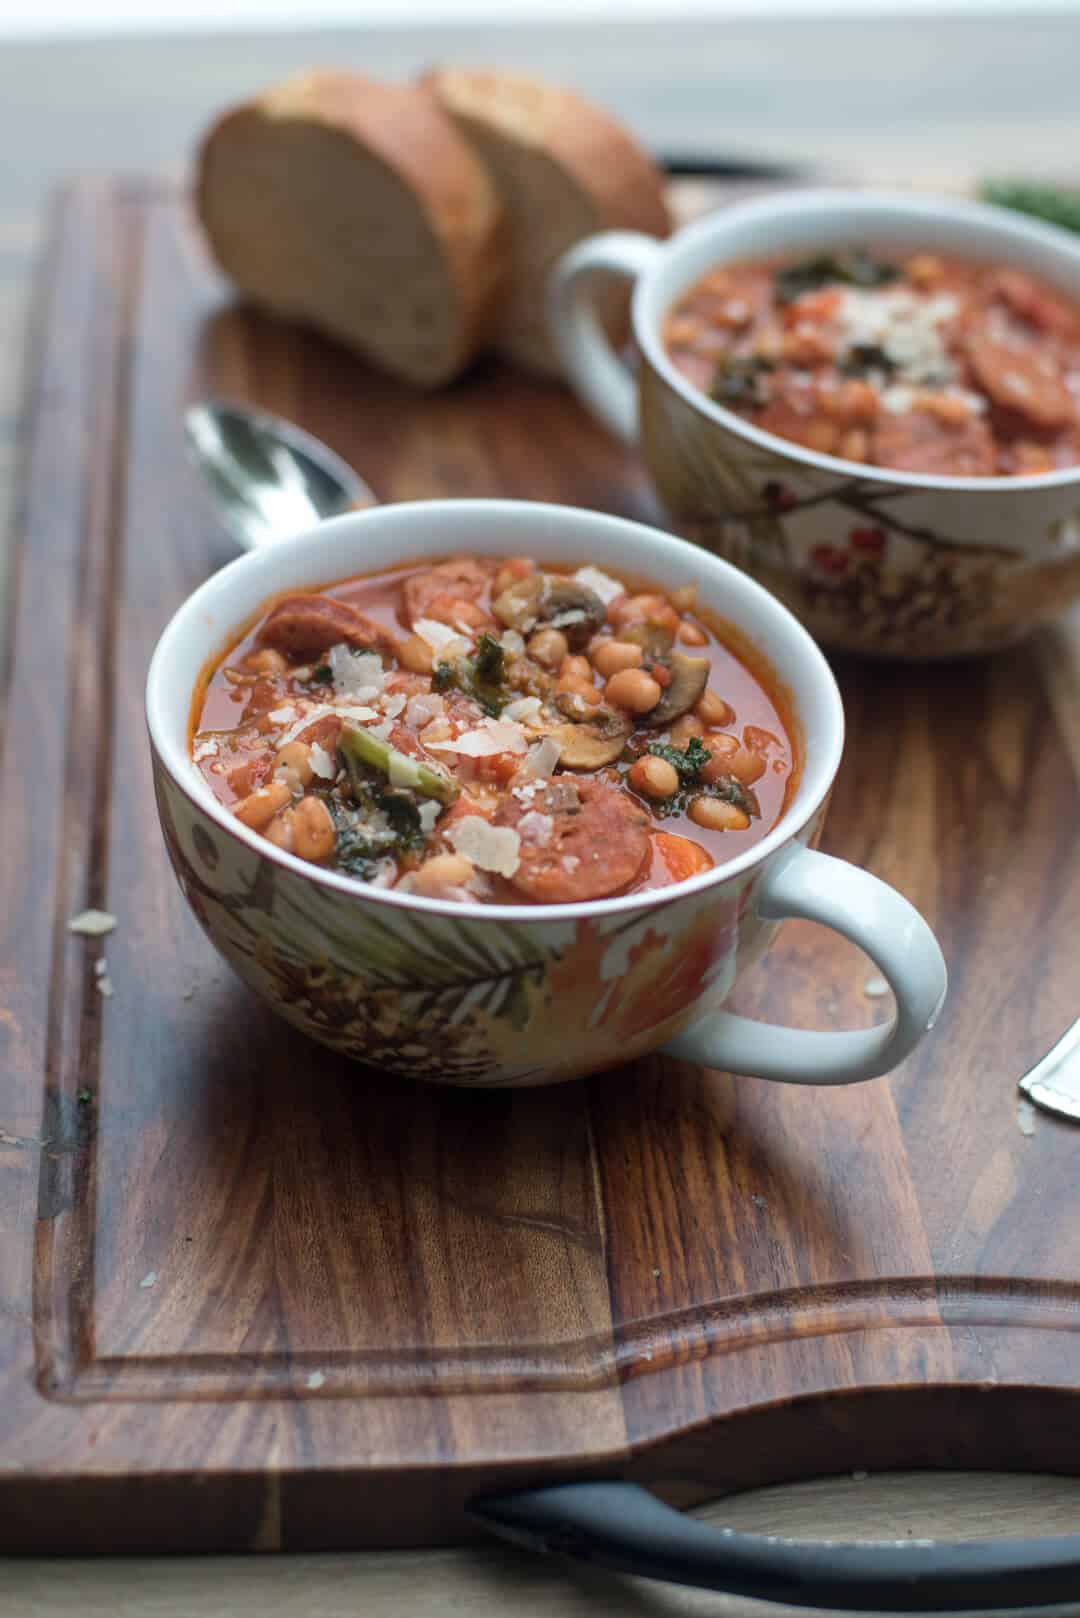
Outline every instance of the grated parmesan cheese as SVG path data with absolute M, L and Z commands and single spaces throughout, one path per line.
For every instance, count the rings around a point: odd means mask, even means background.
M 550 842 L 554 831 L 554 818 L 537 810 L 530 810 L 520 819 L 517 830 L 522 839 L 535 845 L 542 846 Z
M 434 619 L 420 618 L 413 625 L 414 632 L 437 654 L 440 661 L 450 661 L 454 658 L 467 654 L 471 642 L 452 627 Z
M 880 395 L 880 401 L 883 409 L 890 414 L 903 414 L 911 410 L 915 400 L 915 389 L 899 384 L 895 384 L 882 389 Z
M 437 692 L 414 695 L 408 702 L 405 712 L 406 722 L 415 729 L 422 729 L 431 721 L 445 713 L 445 704 L 443 699 Z
M 526 758 L 518 772 L 518 776 L 534 782 L 531 788 L 515 788 L 515 795 L 521 797 L 525 791 L 535 791 L 535 778 L 548 776 L 553 773 L 558 763 L 561 751 L 560 743 L 551 735 L 544 737 L 531 747 Z
M 303 708 L 298 719 L 278 740 L 279 749 L 293 740 L 311 723 L 319 718 L 337 711 L 333 706 L 323 703 Z
M 322 779 L 333 779 L 336 774 L 336 767 L 335 762 L 328 751 L 316 742 L 311 745 L 310 761 L 313 774 Z
M 425 799 L 418 805 L 418 812 L 421 829 L 425 835 L 429 834 L 433 829 L 442 811 L 443 805 L 433 799 Z
M 503 711 L 505 717 L 515 721 L 521 721 L 532 722 L 540 715 L 541 703 L 539 698 L 533 695 L 517 699 L 506 705 Z
M 942 383 L 955 373 L 942 338 L 940 327 L 956 313 L 957 301 L 952 295 L 923 296 L 906 287 L 869 289 L 849 288 L 842 293 L 838 314 L 839 346 L 838 358 L 841 363 L 853 348 L 879 347 L 890 361 L 894 377 L 898 383 Z M 895 413 L 902 413 L 894 406 L 886 406 Z
M 95 909 L 87 909 L 74 916 L 68 921 L 67 930 L 71 933 L 84 936 L 99 937 L 110 933 L 118 926 L 117 918 L 110 913 Z
M 521 755 L 527 751 L 528 743 L 521 726 L 512 721 L 488 719 L 479 727 L 443 741 L 430 741 L 426 731 L 423 738 L 425 746 L 437 751 L 453 752 L 466 757 L 486 757 L 505 752 Z
M 193 761 L 198 763 L 209 757 L 215 757 L 219 750 L 219 740 L 213 736 L 197 741 L 193 749 Z
M 508 877 L 515 873 L 520 863 L 520 837 L 513 828 L 492 826 L 480 816 L 465 816 L 453 824 L 447 832 L 447 837 L 455 851 L 469 858 L 479 869 Z
M 382 689 L 385 677 L 381 658 L 378 654 L 368 652 L 356 653 L 343 643 L 332 647 L 327 659 L 333 678 L 335 690 L 338 694 L 364 700 L 375 696 Z
M 619 596 L 625 593 L 623 585 L 593 566 L 586 566 L 577 570 L 573 576 L 576 581 L 597 595 L 604 604 L 608 605 Z

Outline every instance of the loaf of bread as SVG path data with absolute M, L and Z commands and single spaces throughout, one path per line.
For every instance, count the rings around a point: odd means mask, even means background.
M 542 373 L 556 373 L 560 367 L 546 327 L 545 296 L 549 274 L 556 260 L 579 239 L 603 229 L 629 229 L 664 237 L 671 229 L 661 172 L 626 130 L 603 111 L 575 93 L 511 71 L 447 66 L 425 74 L 419 83 L 456 122 L 490 170 L 510 222 L 512 272 L 499 317 L 496 345 L 510 360 Z M 614 341 L 625 335 L 628 300 L 626 288 L 614 284 L 609 299 L 598 308 Z
M 319 328 L 388 372 L 421 388 L 441 385 L 461 373 L 490 334 L 509 264 L 505 221 L 490 174 L 434 97 L 417 88 L 377 83 L 350 72 L 311 69 L 226 113 L 206 135 L 198 155 L 195 204 L 215 259 L 240 290 L 260 306 Z

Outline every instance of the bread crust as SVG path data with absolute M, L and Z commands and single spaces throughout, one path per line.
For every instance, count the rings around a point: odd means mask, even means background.
M 434 67 L 417 80 L 454 118 L 483 117 L 505 138 L 546 151 L 593 199 L 606 228 L 630 229 L 665 238 L 672 228 L 662 171 L 624 126 L 602 109 L 579 94 L 511 69 Z
M 483 144 L 498 140 L 556 166 L 581 204 L 581 217 L 591 219 L 591 226 L 555 244 L 554 258 L 582 235 L 606 229 L 627 229 L 665 238 L 672 228 L 663 174 L 630 133 L 609 114 L 576 93 L 514 71 L 491 68 L 433 67 L 417 81 L 445 110 L 484 156 Z M 515 206 L 529 208 L 529 196 L 516 198 L 507 192 L 501 199 L 510 218 L 511 250 L 516 256 L 497 345 L 510 359 L 548 375 L 559 371 L 558 359 L 545 331 L 539 332 L 529 310 L 542 299 L 543 281 L 533 266 L 521 262 L 520 242 L 514 240 Z M 613 342 L 624 340 L 628 330 L 628 298 L 609 288 L 601 314 Z
M 384 84 L 338 69 L 315 67 L 267 89 L 251 101 L 226 111 L 205 134 L 196 157 L 195 208 L 215 258 L 245 292 L 245 255 L 275 251 L 273 242 L 249 243 L 238 253 L 222 223 L 228 208 L 230 147 L 257 140 L 261 130 L 289 125 L 321 129 L 354 145 L 390 171 L 407 191 L 429 227 L 432 250 L 441 256 L 456 330 L 438 374 L 423 379 L 411 374 L 406 379 L 435 385 L 452 379 L 473 357 L 492 328 L 510 262 L 507 223 L 490 176 L 456 126 L 433 99 L 413 86 Z M 319 320 L 318 310 L 304 310 L 305 319 L 363 351 L 359 334 Z M 349 199 L 359 221 L 363 221 L 363 199 Z

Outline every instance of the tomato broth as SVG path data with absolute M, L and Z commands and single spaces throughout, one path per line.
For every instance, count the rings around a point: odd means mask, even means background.
M 220 804 L 276 847 L 370 885 L 442 899 L 494 904 L 579 902 L 666 886 L 731 859 L 771 830 L 790 801 L 800 764 L 783 698 L 725 628 L 698 607 L 693 588 L 670 593 L 587 565 L 559 569 L 526 556 L 507 559 L 463 555 L 342 581 L 319 591 L 280 595 L 267 602 L 253 626 L 207 670 L 194 699 L 191 755 Z
M 1080 464 L 1080 306 L 1041 279 L 1015 269 L 926 252 L 906 255 L 855 247 L 798 258 L 727 263 L 700 277 L 673 305 L 664 324 L 664 343 L 673 365 L 699 390 L 761 429 L 820 453 L 885 469 L 964 478 L 1041 474 Z

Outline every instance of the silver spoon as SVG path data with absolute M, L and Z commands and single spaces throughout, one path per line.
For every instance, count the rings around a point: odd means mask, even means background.
M 224 526 L 243 549 L 255 549 L 304 530 L 329 517 L 357 508 L 377 504 L 372 490 L 353 470 L 321 441 L 279 417 L 243 406 L 206 401 L 188 409 L 184 419 L 185 436 L 190 456 L 203 475 Z

